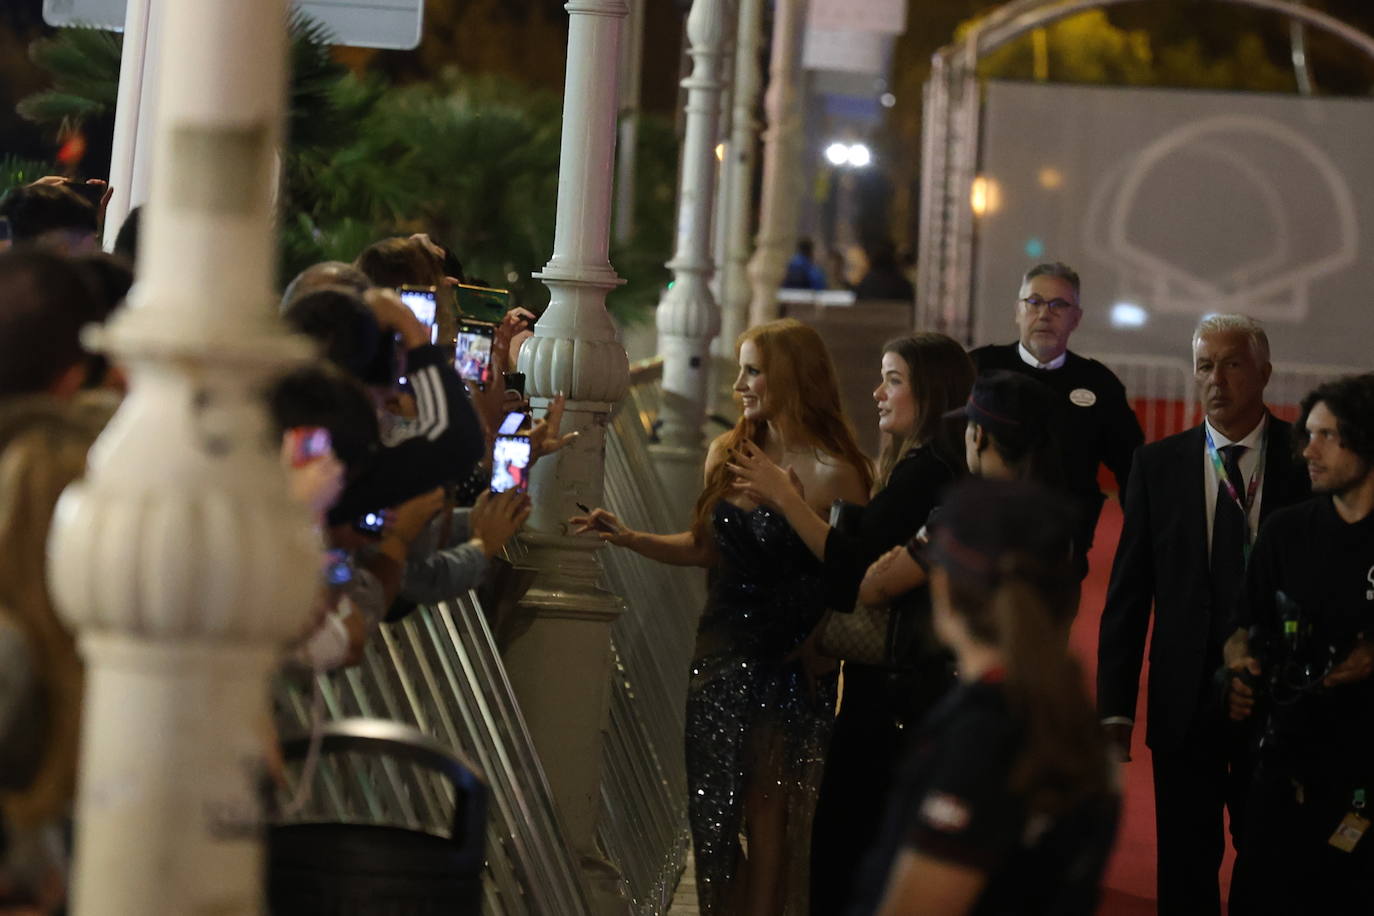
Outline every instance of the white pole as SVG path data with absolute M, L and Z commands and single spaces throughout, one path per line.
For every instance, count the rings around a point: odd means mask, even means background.
M 722 326 L 720 335 L 721 355 L 732 360 L 734 342 L 747 326 L 751 291 L 747 270 L 751 250 L 751 228 L 753 177 L 756 162 L 759 123 L 756 111 L 762 80 L 759 57 L 762 28 L 763 0 L 740 0 L 734 69 L 732 133 L 725 165 L 730 194 L 726 204 L 726 256 L 722 286 Z
M 720 327 L 720 315 L 709 281 L 714 268 L 711 249 L 712 211 L 717 162 L 714 151 L 722 84 L 720 76 L 727 14 L 726 0 L 694 0 L 686 25 L 694 68 L 682 82 L 687 96 L 675 255 L 668 264 L 674 278 L 657 311 L 658 347 L 663 363 L 660 445 L 653 452 L 668 493 L 676 498 L 680 524 L 686 525 L 691 505 L 700 487 L 702 459 L 702 430 L 706 415 L 710 344 Z
M 86 671 L 72 912 L 78 916 L 135 916 L 206 913 L 246 916 L 263 911 L 259 797 L 269 679 L 281 644 L 305 625 L 315 591 L 319 558 L 305 513 L 288 501 L 277 449 L 270 439 L 259 388 L 269 374 L 308 352 L 278 324 L 271 282 L 275 251 L 272 184 L 285 90 L 285 0 L 179 0 L 165 5 L 162 38 L 151 50 L 163 76 L 154 133 L 159 164 L 147 210 L 140 277 L 127 309 L 103 335 L 109 350 L 131 370 L 131 392 L 91 454 L 88 476 L 62 496 L 50 544 L 53 594 L 78 634 Z
M 570 17 L 554 253 L 539 276 L 550 290 L 551 303 L 518 357 L 533 403 L 541 409 L 560 391 L 568 398 L 563 430 L 582 433 L 572 445 L 536 464 L 530 484 L 534 510 L 522 544 L 529 550 L 520 564 L 537 572 L 535 582 L 520 603 L 533 622 L 507 649 L 505 663 L 546 770 L 571 843 L 580 854 L 598 913 L 624 912 L 618 875 L 599 853 L 596 844 L 603 733 L 609 712 L 610 626 L 624 610 L 622 599 L 600 587 L 604 578 L 595 538 L 569 536 L 566 519 L 580 512 L 579 503 L 592 507 L 603 504 L 606 426 L 612 409 L 629 388 L 628 360 L 604 303 L 607 293 L 621 283 L 608 259 L 619 94 L 617 84 L 622 28 L 629 11 L 626 0 L 572 0 L 565 5 Z
M 768 87 L 765 96 L 767 126 L 764 136 L 764 159 L 759 232 L 756 250 L 749 266 L 753 290 L 750 306 L 750 324 L 759 324 L 779 317 L 777 294 L 784 275 L 787 261 L 795 247 L 801 197 L 804 191 L 800 159 L 803 153 L 803 123 L 801 49 L 806 17 L 806 0 L 777 0 L 774 13 L 773 43 Z
M 615 207 L 615 240 L 624 245 L 632 239 L 635 228 L 635 212 L 637 152 L 642 75 L 642 61 L 645 20 L 644 0 L 629 0 L 630 8 L 627 33 L 621 60 L 620 84 L 622 97 L 619 130 L 619 146 L 616 166 Z
M 158 85 L 156 48 L 158 47 L 166 0 L 128 0 L 127 4 L 112 150 L 111 168 L 108 180 L 113 192 L 106 212 L 103 244 L 106 249 L 112 249 L 116 237 L 130 210 L 145 203 L 148 197 Z

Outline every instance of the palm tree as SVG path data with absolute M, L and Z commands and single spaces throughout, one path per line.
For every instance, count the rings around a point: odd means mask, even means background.
M 319 259 L 351 260 L 368 243 L 390 235 L 426 230 L 457 251 L 471 277 L 512 290 L 514 301 L 539 309 L 547 302 L 547 290 L 531 278 L 552 252 L 560 143 L 560 98 L 505 79 L 447 72 L 434 82 L 392 88 L 378 78 L 356 77 L 331 57 L 326 30 L 300 14 L 291 20 L 291 80 L 281 202 L 281 268 L 285 278 Z M 609 297 L 608 306 L 623 322 L 641 319 L 651 310 L 668 275 L 663 265 L 670 251 L 677 143 L 668 123 L 641 119 L 641 172 L 637 182 L 640 230 L 632 244 L 613 250 L 613 259 L 629 282 Z M 111 114 L 118 82 L 119 38 L 109 33 L 70 28 L 38 44 L 34 58 L 53 75 L 53 88 L 23 102 L 26 117 L 59 129 Z

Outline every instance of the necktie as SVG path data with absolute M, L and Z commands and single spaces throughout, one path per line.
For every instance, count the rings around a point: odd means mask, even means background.
M 1225 481 L 1218 480 L 1211 549 L 1212 633 L 1213 640 L 1219 644 L 1230 635 L 1230 623 L 1243 581 L 1245 569 L 1245 548 L 1248 538 L 1248 523 L 1245 511 L 1231 495 Z M 1245 500 L 1247 493 L 1239 465 L 1240 459 L 1247 447 L 1235 444 L 1224 446 L 1219 450 L 1226 473 L 1241 500 Z

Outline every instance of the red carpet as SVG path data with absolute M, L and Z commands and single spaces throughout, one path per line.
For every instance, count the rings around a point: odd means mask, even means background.
M 1155 832 L 1150 752 L 1144 743 L 1145 684 L 1149 661 L 1142 672 L 1140 705 L 1137 710 L 1137 726 L 1133 733 L 1132 762 L 1123 765 L 1124 811 L 1116 847 L 1108 867 L 1100 913 L 1104 916 L 1130 916 L 1155 912 Z M 1119 504 L 1112 498 L 1104 506 L 1090 558 L 1090 572 L 1084 584 L 1080 610 L 1071 635 L 1071 646 L 1079 655 L 1087 672 L 1091 689 L 1094 682 L 1099 621 L 1105 598 L 1112 560 L 1121 531 L 1122 516 Z M 1223 898 L 1229 883 L 1234 853 L 1228 845 L 1221 880 Z

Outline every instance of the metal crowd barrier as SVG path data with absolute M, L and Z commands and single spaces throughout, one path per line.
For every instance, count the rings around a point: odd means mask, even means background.
M 358 667 L 319 676 L 313 683 L 283 681 L 276 693 L 280 716 L 289 727 L 309 728 L 317 689 L 325 718 L 376 717 L 408 723 L 449 746 L 463 750 L 481 769 L 491 790 L 483 912 L 492 916 L 579 916 L 589 912 L 588 894 L 576 857 L 564 839 L 541 763 L 528 733 L 491 632 L 474 593 L 457 600 L 418 609 L 401 623 L 383 626 Z M 686 685 L 697 619 L 705 599 L 705 572 L 656 564 L 627 551 L 602 551 L 609 588 L 624 598 L 627 609 L 612 629 L 613 670 L 608 734 L 604 743 L 599 843 L 620 874 L 631 913 L 654 916 L 668 910 L 689 848 L 683 751 Z M 341 754 L 320 761 L 313 781 L 317 792 L 293 819 L 380 823 L 442 833 L 451 820 L 452 788 L 433 774 L 401 762 Z M 607 444 L 606 505 L 632 527 L 661 532 L 670 531 L 669 506 L 648 452 L 650 425 L 657 412 L 658 373 L 653 365 L 637 370 L 632 391 L 612 417 Z
M 415 611 L 401 623 L 383 626 L 359 666 L 317 677 L 325 718 L 374 717 L 408 723 L 445 744 L 462 750 L 480 767 L 490 792 L 483 912 L 492 916 L 583 916 L 591 911 L 576 857 L 564 839 L 546 779 L 475 594 Z M 441 833 L 452 820 L 452 788 L 430 772 L 394 761 L 345 756 L 320 762 L 314 784 L 320 789 L 298 819 L 390 824 Z M 312 699 L 311 685 L 284 683 L 276 693 L 281 717 L 302 729 L 310 727 Z
M 705 600 L 704 570 L 665 566 L 628 551 L 612 549 L 601 554 L 611 589 L 625 599 L 626 610 L 611 630 L 615 662 L 611 707 L 611 725 L 603 756 L 602 804 L 599 839 L 609 858 L 619 867 L 636 914 L 661 914 L 669 908 L 689 847 L 683 745 L 686 689 L 697 621 Z M 632 528 L 662 533 L 674 530 L 668 503 L 649 454 L 649 432 L 644 422 L 657 381 L 642 376 L 612 418 L 606 456 L 606 498 L 608 507 Z

